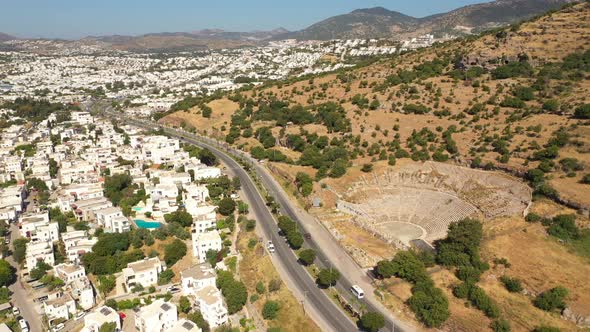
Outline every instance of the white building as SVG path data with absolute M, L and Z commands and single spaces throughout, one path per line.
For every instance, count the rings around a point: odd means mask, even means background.
M 210 250 L 220 251 L 222 248 L 222 241 L 220 236 L 217 230 L 201 233 L 192 233 L 193 255 L 199 258 L 199 262 L 202 263 L 206 261 L 206 253 Z
M 143 332 L 163 332 L 167 331 L 174 326 L 178 319 L 177 309 L 175 305 L 169 302 L 159 299 L 146 306 L 140 308 L 135 314 L 135 326 L 138 331 Z
M 71 120 L 81 125 L 85 125 L 90 124 L 94 122 L 94 120 L 92 116 L 89 112 L 72 112 L 71 115 Z
M 80 265 L 76 265 L 71 263 L 62 263 L 54 266 L 55 275 L 64 281 L 66 285 L 76 280 L 85 279 L 86 275 L 84 267 Z
M 76 306 L 74 300 L 70 294 L 59 291 L 58 292 L 52 293 L 48 295 L 48 300 L 43 303 L 44 311 L 48 318 L 49 322 L 50 322 L 56 319 L 62 319 L 67 320 L 75 315 L 76 311 Z
M 197 292 L 196 296 L 199 307 L 204 319 L 209 323 L 210 327 L 214 328 L 224 324 L 228 321 L 228 312 L 225 306 L 221 292 L 215 286 L 207 286 Z
M 143 142 L 141 144 L 141 149 L 144 160 L 148 160 L 155 164 L 161 164 L 171 162 L 185 158 L 188 158 L 188 153 L 181 151 L 179 140 L 175 139 L 170 139 L 165 136 L 148 136 L 143 138 Z
M 78 304 L 82 309 L 87 310 L 91 309 L 96 304 L 95 301 L 94 290 L 90 280 L 86 277 L 79 279 L 75 279 L 69 286 L 71 294 Z
M 202 332 L 202 331 L 196 324 L 191 321 L 184 319 L 180 319 L 169 329 L 165 332 Z
M 98 332 L 101 326 L 107 323 L 116 323 L 117 332 L 121 330 L 121 324 L 119 314 L 115 310 L 107 306 L 103 306 L 98 308 L 92 313 L 88 314 L 84 317 L 84 327 L 81 332 Z
M 59 240 L 59 227 L 57 222 L 50 222 L 48 212 L 20 217 L 19 230 L 22 236 L 31 239 L 31 242 L 44 242 L 49 241 L 53 242 Z
M 123 214 L 122 210 L 118 207 L 111 207 L 96 211 L 94 213 L 98 225 L 104 227 L 105 231 L 108 232 L 120 233 L 130 231 L 130 225 L 128 220 Z
M 25 266 L 29 271 L 36 267 L 38 261 L 43 261 L 50 266 L 54 266 L 55 263 L 53 251 L 53 243 L 49 241 L 45 242 L 28 243 L 26 249 Z
M 204 264 L 196 265 L 188 269 L 181 272 L 181 282 L 183 295 L 187 296 L 191 295 L 195 296 L 198 291 L 206 287 L 211 286 L 216 286 L 216 275 L 214 269 L 210 267 L 209 263 L 202 263 Z
M 129 263 L 126 268 L 123 269 L 123 273 L 124 283 L 128 292 L 129 292 L 137 285 L 141 285 L 145 288 L 157 284 L 160 273 L 166 269 L 165 263 L 160 261 L 158 257 L 146 258 L 140 261 Z

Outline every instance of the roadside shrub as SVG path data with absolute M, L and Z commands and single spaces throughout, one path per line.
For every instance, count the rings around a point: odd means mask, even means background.
M 359 323 L 360 327 L 363 331 L 372 332 L 377 332 L 385 326 L 385 318 L 380 313 L 374 312 L 369 312 L 361 316 Z

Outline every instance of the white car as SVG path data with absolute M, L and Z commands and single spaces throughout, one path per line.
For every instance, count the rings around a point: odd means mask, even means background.
M 18 316 L 20 313 L 20 311 L 18 307 L 14 306 L 13 308 L 12 306 L 12 312 L 14 316 Z
M 78 320 L 82 318 L 86 315 L 86 312 L 82 311 L 82 312 L 77 313 L 75 317 L 75 320 Z
M 275 248 L 273 243 L 272 241 L 268 241 L 267 248 L 269 252 L 269 253 L 273 253 L 275 252 Z

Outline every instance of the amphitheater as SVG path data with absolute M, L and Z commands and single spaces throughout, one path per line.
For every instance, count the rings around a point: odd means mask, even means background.
M 399 247 L 408 247 L 412 240 L 423 240 L 431 244 L 436 240 L 445 237 L 450 224 L 466 217 L 476 217 L 483 220 L 501 216 L 520 214 L 526 210 L 531 200 L 532 190 L 519 180 L 501 173 L 476 170 L 443 163 L 428 162 L 424 163 L 412 163 L 391 169 L 381 174 L 364 175 L 360 180 L 352 184 L 336 203 L 339 210 L 353 216 L 354 222 L 371 233 Z

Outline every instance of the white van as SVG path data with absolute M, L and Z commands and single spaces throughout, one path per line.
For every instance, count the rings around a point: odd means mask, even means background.
M 354 285 L 351 287 L 351 291 L 355 296 L 356 298 L 360 299 L 364 298 L 364 292 L 358 285 Z
M 21 330 L 23 332 L 27 332 L 29 331 L 28 324 L 25 320 L 21 318 L 18 322 Z

